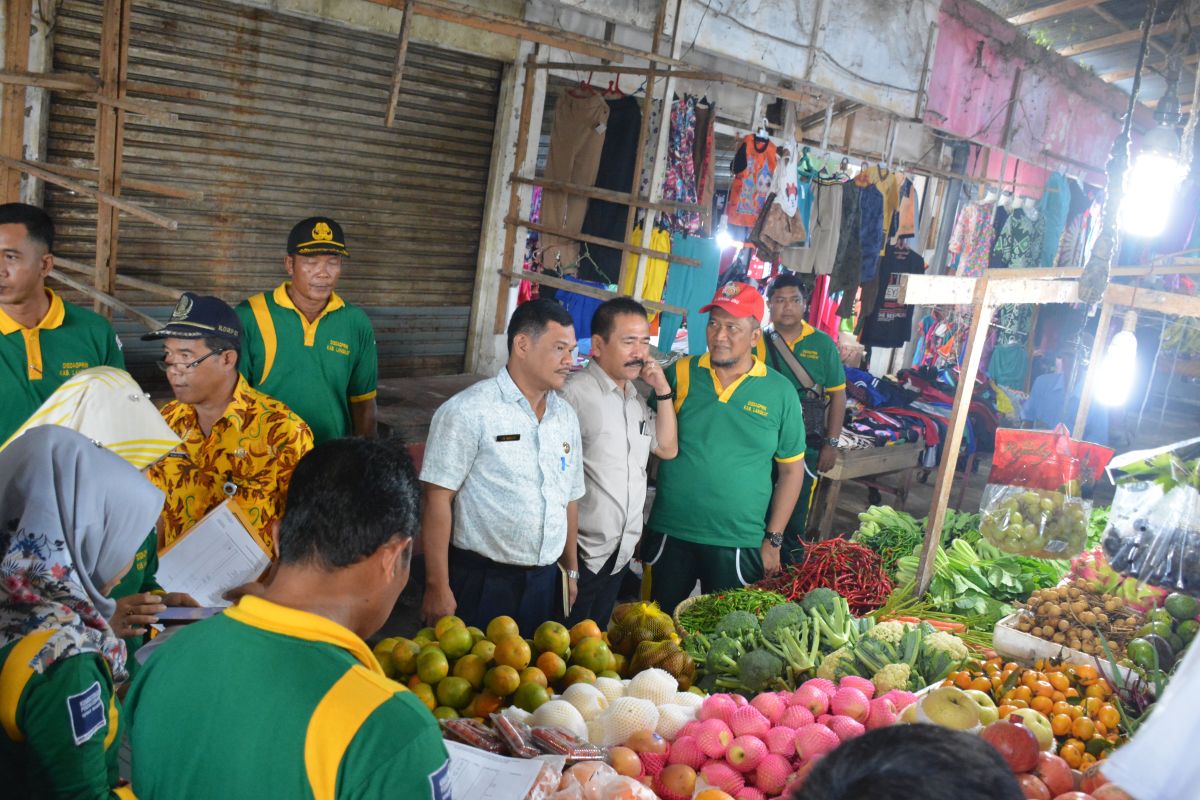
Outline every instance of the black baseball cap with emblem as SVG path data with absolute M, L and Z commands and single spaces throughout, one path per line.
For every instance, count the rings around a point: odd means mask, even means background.
M 318 216 L 308 218 L 296 224 L 292 229 L 288 237 L 287 248 L 288 255 L 335 255 L 343 257 L 350 257 L 345 244 L 344 232 L 339 224 L 331 218 Z
M 158 330 L 142 336 L 142 340 L 154 340 L 168 338 L 196 339 L 207 337 L 218 337 L 231 343 L 235 349 L 239 347 L 242 327 L 239 319 L 233 308 L 218 297 L 185 292 L 180 298 L 167 324 Z

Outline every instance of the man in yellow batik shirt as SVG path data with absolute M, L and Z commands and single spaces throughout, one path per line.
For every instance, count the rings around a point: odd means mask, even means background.
M 176 398 L 160 410 L 167 423 L 182 440 L 181 445 L 147 470 L 148 478 L 167 495 L 158 527 L 160 549 L 170 544 L 228 497 L 236 500 L 270 549 L 272 523 L 282 515 L 288 484 L 298 460 L 314 446 L 311 428 L 284 404 L 249 387 L 236 369 L 242 329 L 233 309 L 218 298 L 184 293 L 165 327 L 142 338 L 162 341 L 164 353 L 159 365 L 165 372 Z

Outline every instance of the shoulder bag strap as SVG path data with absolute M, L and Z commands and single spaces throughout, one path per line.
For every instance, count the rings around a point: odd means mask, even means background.
M 817 385 L 808 371 L 795 356 L 791 349 L 775 329 L 771 328 L 767 333 L 769 343 L 793 374 L 804 389 L 823 395 L 823 387 Z

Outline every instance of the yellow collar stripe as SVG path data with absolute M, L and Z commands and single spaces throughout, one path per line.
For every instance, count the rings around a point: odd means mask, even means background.
M 317 328 L 322 318 L 326 315 L 344 307 L 345 303 L 341 297 L 334 292 L 324 308 L 315 320 L 309 322 L 307 318 L 295 305 L 288 294 L 289 282 L 284 282 L 274 290 L 273 299 L 279 306 L 293 310 L 299 316 L 304 333 L 304 345 L 311 348 L 314 344 Z
M 715 391 L 718 397 L 718 401 L 726 404 L 742 383 L 749 377 L 763 377 L 767 375 L 767 369 L 763 361 L 755 360 L 748 372 L 740 376 L 729 387 L 724 387 L 711 364 L 710 355 L 706 352 L 697 362 L 699 366 L 709 370 Z
M 61 298 L 50 289 L 45 289 L 50 301 L 50 305 L 46 314 L 38 324 L 32 328 L 27 328 L 9 317 L 4 311 L 0 310 L 0 334 L 7 335 L 19 331 L 28 331 L 60 328 L 65 319 L 65 306 Z
M 358 665 L 350 668 L 330 689 L 318 704 L 307 726 L 304 755 L 306 774 L 315 800 L 335 800 L 339 767 L 347 749 L 361 727 L 371 714 L 399 691 L 401 686 Z
M 277 338 L 274 323 L 269 311 L 264 294 L 259 294 L 250 298 L 248 303 L 257 324 L 264 346 L 264 362 L 261 374 L 258 378 L 257 385 L 263 385 L 271 371 L 277 350 Z
M 305 640 L 332 644 L 348 651 L 367 669 L 382 676 L 383 672 L 377 660 L 364 641 L 350 630 L 324 617 L 279 605 L 258 597 L 248 595 L 242 598 L 238 605 L 224 612 L 228 617 L 249 626 Z

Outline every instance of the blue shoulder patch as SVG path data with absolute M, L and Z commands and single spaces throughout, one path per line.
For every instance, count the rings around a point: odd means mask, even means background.
M 434 800 L 452 800 L 449 771 L 449 759 L 437 770 L 428 776 L 430 784 L 431 796 Z
M 66 701 L 75 745 L 79 746 L 85 743 L 98 731 L 105 727 L 106 723 L 105 711 L 102 698 L 101 685 L 95 681 L 90 687 L 80 693 L 67 697 Z

